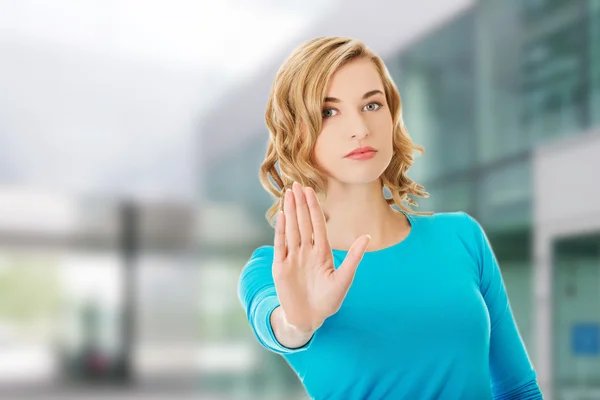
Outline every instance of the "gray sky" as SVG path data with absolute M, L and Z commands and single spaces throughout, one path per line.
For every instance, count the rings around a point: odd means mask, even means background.
M 282 46 L 324 13 L 336 5 L 336 0 L 324 1 L 223 0 L 215 1 L 181 0 L 159 1 L 137 0 L 106 0 L 100 1 L 63 0 L 50 2 L 39 0 L 0 1 L 0 184 L 31 186 L 62 192 L 112 196 L 133 194 L 138 197 L 189 199 L 194 196 L 193 135 L 200 123 L 203 111 L 219 98 L 218 94 L 252 76 Z

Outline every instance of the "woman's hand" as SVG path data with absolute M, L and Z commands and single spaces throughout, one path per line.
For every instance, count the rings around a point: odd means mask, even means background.
M 291 190 L 285 191 L 284 212 L 277 215 L 274 245 L 273 275 L 275 287 L 286 322 L 299 331 L 307 333 L 316 331 L 327 318 L 338 311 L 352 283 L 358 265 L 362 258 L 370 240 L 368 235 L 359 237 L 353 244 L 341 266 L 336 271 L 326 229 L 325 220 L 315 192 L 310 186 L 303 190 L 300 184 L 294 183 Z

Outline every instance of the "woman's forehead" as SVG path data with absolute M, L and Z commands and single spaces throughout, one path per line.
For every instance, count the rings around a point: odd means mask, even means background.
M 374 64 L 369 60 L 352 61 L 344 65 L 333 74 L 328 87 L 326 97 L 330 97 L 337 98 L 342 100 L 362 97 L 366 93 L 375 90 L 379 90 L 385 92 L 380 75 Z

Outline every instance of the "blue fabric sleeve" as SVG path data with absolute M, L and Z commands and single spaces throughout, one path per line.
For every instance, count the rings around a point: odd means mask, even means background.
M 238 297 L 245 311 L 246 316 L 255 335 L 261 345 L 267 349 L 278 354 L 289 354 L 309 349 L 312 339 L 302 347 L 293 349 L 285 347 L 278 342 L 274 334 L 270 321 L 271 313 L 280 305 L 277 295 L 272 275 L 273 250 L 272 246 L 263 246 L 254 251 L 250 259 L 241 272 L 238 285 Z
M 490 352 L 490 369 L 494 399 L 508 400 L 519 399 L 543 399 L 536 376 L 513 316 L 498 263 L 488 239 L 481 225 L 473 218 L 467 214 L 465 214 L 470 220 L 474 234 L 475 246 L 477 251 L 480 277 L 480 289 L 489 312 L 491 325 Z

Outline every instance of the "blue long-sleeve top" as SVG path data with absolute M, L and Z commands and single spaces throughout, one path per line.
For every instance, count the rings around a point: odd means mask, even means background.
M 269 350 L 282 355 L 299 377 L 310 397 L 314 399 L 439 399 L 443 400 L 472 399 L 541 399 L 542 395 L 535 374 L 513 317 L 498 263 L 486 235 L 478 222 L 465 212 L 426 215 L 406 214 L 412 226 L 409 235 L 402 241 L 390 247 L 366 253 L 358 267 L 353 283 L 339 311 L 327 319 L 305 346 L 294 349 L 286 348 L 277 341 L 270 324 L 270 314 L 279 304 L 272 276 L 273 246 L 264 246 L 255 250 L 240 274 L 238 294 L 250 324 L 260 344 Z M 333 249 L 336 269 L 343 262 L 347 251 Z

